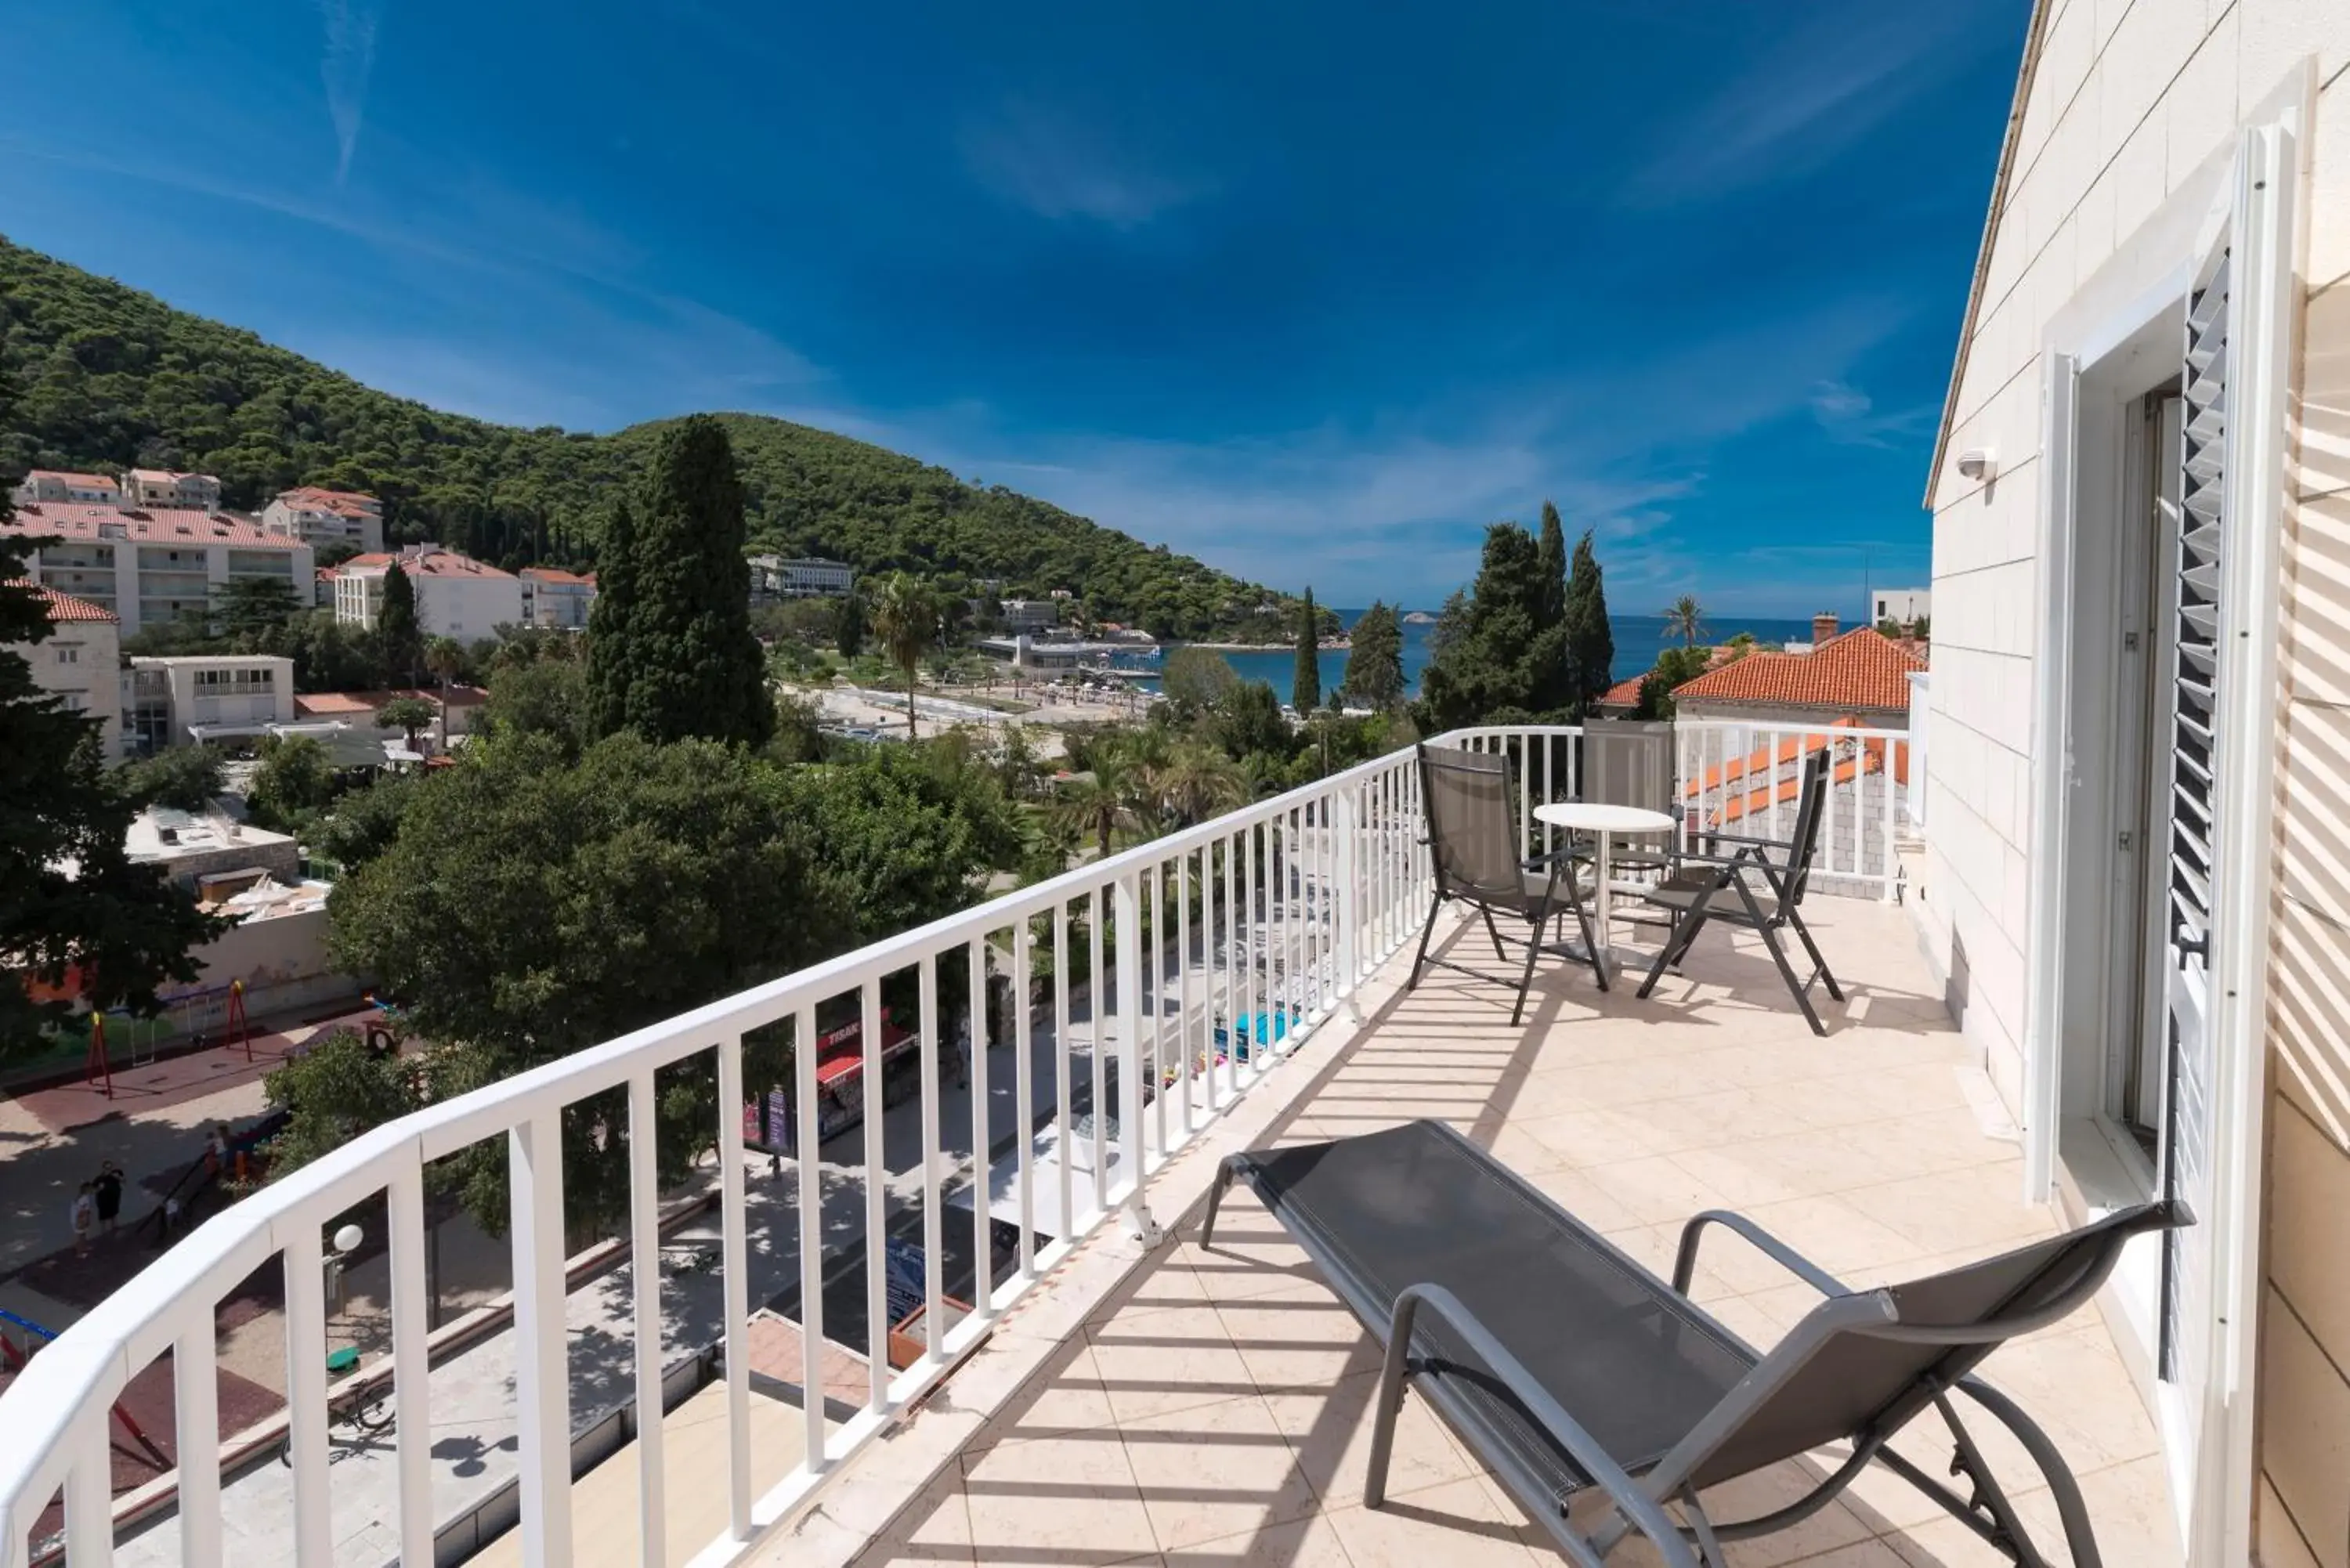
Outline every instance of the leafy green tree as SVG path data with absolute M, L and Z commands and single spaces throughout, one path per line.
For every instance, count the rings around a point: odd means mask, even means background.
M 1659 656 L 1655 667 L 1643 678 L 1634 717 L 1645 720 L 1669 720 L 1676 714 L 1672 693 L 1678 687 L 1705 672 L 1710 661 L 1710 649 L 1696 647 L 1667 648 Z
M 388 684 L 414 684 L 418 681 L 423 660 L 423 639 L 412 585 L 400 564 L 394 560 L 385 570 L 380 607 L 374 631 L 378 659 Z
M 764 751 L 768 759 L 782 765 L 820 762 L 825 758 L 828 745 L 822 728 L 823 713 L 815 702 L 791 694 L 780 694 L 776 699 L 776 719 L 774 732 Z
M 1182 645 L 1167 655 L 1161 671 L 1161 687 L 1171 719 L 1187 723 L 1212 710 L 1220 700 L 1240 681 L 1230 661 L 1214 649 Z
M 134 802 L 161 805 L 190 812 L 204 811 L 224 787 L 223 755 L 217 748 L 206 744 L 170 747 L 150 757 L 125 764 L 117 776 L 120 789 Z
M 862 584 L 853 585 L 848 593 L 838 601 L 835 629 L 835 646 L 843 658 L 854 659 L 863 651 L 868 627 L 867 604 Z
M 376 726 L 380 729 L 398 729 L 404 732 L 407 750 L 416 751 L 420 733 L 432 725 L 439 714 L 432 703 L 421 698 L 401 697 L 387 703 L 376 712 Z
M 1319 623 L 1310 587 L 1306 590 L 1299 610 L 1295 636 L 1292 705 L 1303 716 L 1319 706 L 1321 695 L 1318 659 Z
M 412 773 L 401 774 L 381 773 L 368 787 L 347 792 L 335 798 L 332 812 L 316 827 L 315 841 L 321 854 L 343 866 L 347 872 L 370 861 L 387 850 L 397 836 L 401 817 L 414 791 L 423 786 L 427 774 Z
M 261 760 L 254 774 L 247 795 L 249 814 L 262 826 L 285 831 L 298 830 L 334 799 L 336 775 L 325 749 L 310 736 L 269 736 L 261 742 Z
M 201 972 L 190 951 L 226 927 L 198 910 L 191 894 L 167 881 L 159 867 L 130 862 L 125 842 L 137 805 L 106 774 L 97 720 L 74 713 L 35 684 L 23 648 L 45 641 L 54 630 L 44 599 L 26 583 L 26 555 L 41 542 L 0 535 L 0 1063 L 46 1050 L 43 1029 L 65 1023 L 73 1008 L 62 996 L 38 1001 L 28 987 L 60 989 L 78 975 L 79 998 L 94 1010 L 125 1007 L 147 1015 L 158 1011 L 157 991 L 167 982 L 193 982 Z M 0 379 L 0 431 L 9 427 L 8 386 Z M 11 516 L 6 483 L 0 483 L 0 524 Z
M 258 638 L 279 628 L 309 607 L 286 577 L 253 576 L 230 577 L 214 606 L 221 632 L 232 638 Z
M 1376 600 L 1350 629 L 1348 662 L 1340 690 L 1354 701 L 1381 712 L 1401 701 L 1405 684 L 1401 658 L 1402 647 L 1400 619 L 1396 607 Z
M 936 643 L 942 630 L 937 600 L 923 584 L 903 572 L 893 574 L 875 597 L 871 608 L 872 630 L 903 676 L 907 691 L 909 739 L 917 735 L 916 680 L 921 659 Z
M 1679 637 L 1686 647 L 1692 648 L 1707 635 L 1701 606 L 1694 596 L 1681 595 L 1664 613 L 1664 637 L 1669 640 Z
M 591 626 L 590 659 L 599 733 L 629 728 L 657 742 L 695 737 L 759 746 L 772 734 L 775 714 L 762 652 L 751 630 L 742 576 L 745 522 L 742 487 L 725 427 L 706 416 L 693 416 L 668 427 L 656 448 L 646 485 L 645 517 L 628 543 L 627 602 L 599 637 Z M 608 589 L 599 577 L 599 604 Z
M 1575 547 L 1570 578 L 1566 587 L 1565 626 L 1568 689 L 1565 706 L 1571 722 L 1579 722 L 1612 684 L 1613 640 L 1606 606 L 1601 569 L 1596 559 L 1591 531 L 1586 530 Z
M 488 727 L 502 732 L 542 734 L 552 737 L 567 755 L 576 757 L 590 742 L 588 666 L 576 660 L 545 659 L 497 668 L 491 676 L 484 715 Z
M 263 1079 L 266 1103 L 293 1113 L 273 1146 L 273 1165 L 294 1169 L 338 1148 L 371 1129 L 421 1107 L 419 1078 L 393 1054 L 378 1054 L 357 1030 L 340 1029 L 313 1043 Z
M 1294 752 L 1295 739 L 1271 685 L 1263 681 L 1242 681 L 1220 697 L 1209 724 L 1210 735 L 1227 755 L 1240 761 L 1262 753 L 1285 761 Z
M 1742 630 L 1731 635 L 1725 645 L 1730 650 L 1730 661 L 1734 661 L 1756 650 L 1759 645 L 1752 631 Z
M 869 747 L 854 765 L 795 770 L 789 775 L 804 820 L 813 827 L 826 876 L 854 893 L 853 907 L 834 933 L 843 947 L 880 940 L 968 907 L 984 898 L 992 873 L 1018 869 L 1026 845 L 1019 811 L 1005 795 L 993 767 L 971 750 L 933 743 Z
M 551 736 L 492 732 L 466 747 L 459 763 L 416 790 L 391 846 L 338 884 L 329 905 L 331 950 L 348 969 L 374 975 L 434 1047 L 428 1074 L 437 1096 L 498 1080 L 798 967 L 858 939 L 858 908 L 820 857 L 820 813 L 801 798 L 792 778 L 741 749 L 698 739 L 659 746 L 627 732 L 601 740 L 573 763 Z M 566 1185 L 576 1220 L 608 1220 L 627 1211 L 624 1095 L 596 1096 L 565 1111 Z M 715 1121 L 714 1065 L 706 1053 L 662 1075 L 659 1147 L 664 1185 L 682 1179 Z M 504 1226 L 504 1150 L 487 1145 L 463 1158 L 468 1208 L 494 1231 Z M 746 1069 L 749 1082 L 775 1082 L 781 1061 L 767 1058 Z

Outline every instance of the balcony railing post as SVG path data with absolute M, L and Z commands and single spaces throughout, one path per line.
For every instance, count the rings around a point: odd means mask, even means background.
M 559 1108 L 539 1110 L 509 1132 L 510 1179 L 522 1552 L 525 1568 L 563 1568 L 573 1561 L 564 1203 Z M 296 1466 L 296 1485 L 306 1479 Z
M 1162 1236 L 1143 1196 L 1146 1172 L 1143 1119 L 1144 1090 L 1142 966 L 1143 932 L 1139 869 L 1123 872 L 1115 882 L 1115 920 L 1117 1005 L 1122 1023 L 1118 1043 L 1120 1149 L 1127 1179 L 1124 1207 L 1128 1234 L 1153 1247 Z
M 1363 1017 L 1356 995 L 1363 975 L 1359 944 L 1362 893 L 1358 876 L 1357 811 L 1358 785 L 1351 784 L 1334 792 L 1330 798 L 1336 859 L 1337 966 L 1349 1022 L 1359 1024 Z
M 748 1334 L 748 1259 L 743 1123 L 744 1100 L 741 1035 L 729 1034 L 717 1046 L 719 1094 L 718 1148 L 721 1179 L 722 1290 L 729 1464 L 730 1528 L 735 1541 L 749 1539 L 753 1502 L 750 1444 L 750 1375 Z
M 435 1520 L 431 1507 L 431 1419 L 429 1377 L 428 1244 L 421 1163 L 410 1156 L 394 1174 L 387 1191 L 392 1303 L 391 1325 L 397 1422 L 397 1463 L 400 1487 L 399 1524 L 402 1568 L 433 1568 Z M 182 1446 L 182 1519 L 187 1518 L 189 1499 L 187 1446 Z M 202 1334 L 209 1348 L 209 1323 Z

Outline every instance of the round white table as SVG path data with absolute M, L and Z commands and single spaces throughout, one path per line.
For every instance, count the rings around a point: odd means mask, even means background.
M 1613 835 L 1671 833 L 1679 826 L 1676 819 L 1665 813 L 1638 807 L 1602 803 L 1564 802 L 1534 806 L 1533 815 L 1536 821 L 1562 829 L 1592 834 L 1597 842 L 1595 872 L 1595 942 L 1600 961 L 1613 965 L 1610 918 L 1611 889 L 1611 841 Z

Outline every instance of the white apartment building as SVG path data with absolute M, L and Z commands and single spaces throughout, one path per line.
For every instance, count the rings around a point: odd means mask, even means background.
M 199 473 L 135 468 L 127 471 L 121 482 L 121 505 L 133 508 L 192 509 L 211 513 L 220 509 L 222 485 L 216 477 Z
M 749 557 L 754 592 L 761 597 L 793 598 L 847 596 L 855 582 L 855 569 L 846 563 L 820 558 L 786 558 L 767 555 Z
M 372 628 L 380 613 L 386 574 L 395 559 L 414 590 L 420 625 L 426 636 L 447 636 L 466 643 L 494 636 L 499 626 L 525 624 L 522 586 L 517 576 L 434 544 L 405 547 L 396 556 L 380 553 L 358 556 L 335 570 L 335 617 L 345 624 Z
M 1870 596 L 1871 607 L 1869 624 L 1876 625 L 1889 619 L 1907 627 L 1929 617 L 1930 590 L 1923 588 L 1876 589 Z
M 9 649 L 26 659 L 34 685 L 60 698 L 68 710 L 101 720 L 105 756 L 109 763 L 122 755 L 119 697 L 120 629 L 116 615 L 99 605 L 45 587 L 36 589 L 46 604 L 52 630 L 47 640 Z
M 185 616 L 206 614 L 231 580 L 263 577 L 283 580 L 300 600 L 314 577 L 313 551 L 307 544 L 270 535 L 252 522 L 192 509 L 159 509 L 138 514 L 90 504 L 36 503 L 20 505 L 6 531 L 16 535 L 57 539 L 31 556 L 30 572 L 36 582 L 93 603 L 119 616 L 123 638 Z
M 124 748 L 134 757 L 199 741 L 222 741 L 263 734 L 270 725 L 295 722 L 293 660 L 275 656 L 203 655 L 163 658 L 133 657 L 120 675 L 117 691 Z
M 518 574 L 525 625 L 567 629 L 585 629 L 598 589 L 592 575 L 583 576 L 554 568 L 526 567 Z
M 36 470 L 28 472 L 14 489 L 11 495 L 16 504 L 54 502 L 113 506 L 120 505 L 122 491 L 119 483 L 109 475 L 85 472 Z
M 362 493 L 305 486 L 280 493 L 259 514 L 263 528 L 276 535 L 300 539 L 314 545 L 330 543 L 346 544 L 361 553 L 379 553 L 384 549 L 382 504 L 379 498 Z

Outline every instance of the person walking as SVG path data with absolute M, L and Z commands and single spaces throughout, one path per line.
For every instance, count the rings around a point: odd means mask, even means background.
M 76 1257 L 88 1257 L 96 1220 L 96 1206 L 92 1182 L 82 1182 L 71 1207 L 71 1217 L 75 1238 Z
M 126 1175 L 119 1164 L 109 1159 L 102 1162 L 99 1173 L 93 1183 L 97 1220 L 107 1235 L 112 1235 L 117 1231 Z

